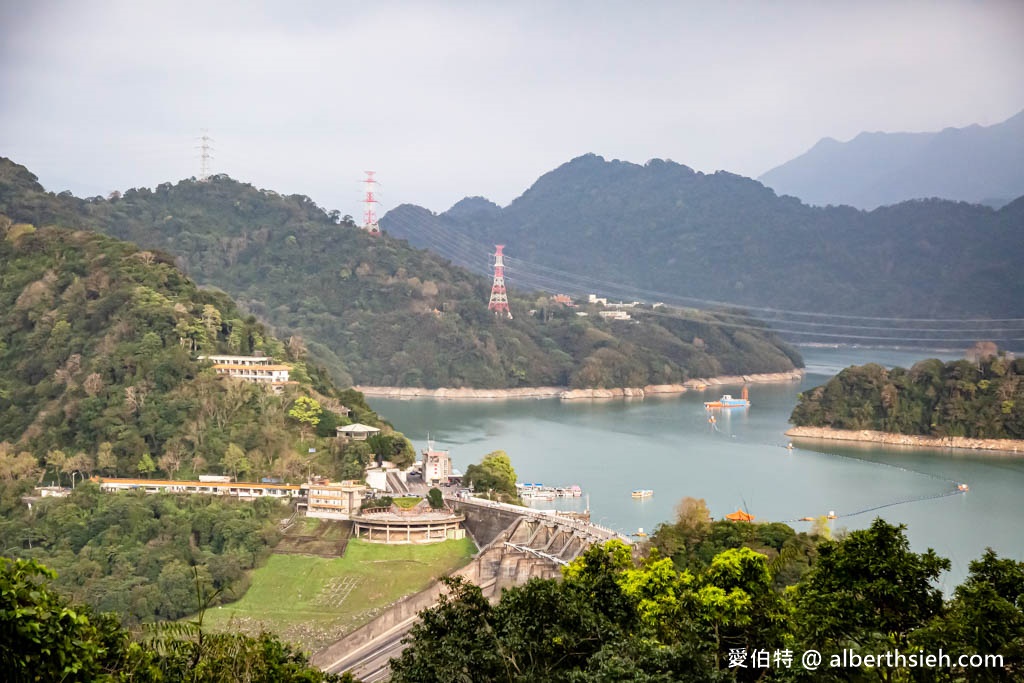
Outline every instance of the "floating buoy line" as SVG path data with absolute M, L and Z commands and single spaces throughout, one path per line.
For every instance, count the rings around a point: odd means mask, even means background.
M 892 464 L 862 459 L 834 453 L 825 453 L 818 451 L 813 452 L 836 458 L 842 458 L 862 464 L 868 464 L 880 467 L 885 467 L 920 476 L 931 478 L 950 486 L 951 488 L 935 493 L 909 497 L 849 512 L 838 513 L 832 512 L 825 516 L 829 519 L 840 519 L 854 517 L 887 508 L 906 504 L 944 498 L 969 492 L 969 487 L 966 483 L 960 482 L 938 475 L 924 472 Z M 717 419 L 713 414 L 708 416 L 707 420 L 713 432 L 725 434 L 718 428 Z M 814 521 L 818 517 L 801 517 L 796 519 L 778 520 L 784 523 Z M 791 440 L 781 447 L 791 454 L 796 450 Z M 762 445 L 779 445 L 765 442 L 761 442 Z M 731 434 L 732 438 L 736 438 L 736 434 Z

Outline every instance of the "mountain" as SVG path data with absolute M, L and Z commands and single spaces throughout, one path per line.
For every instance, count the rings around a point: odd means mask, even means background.
M 12 479 L 16 459 L 27 452 L 19 467 L 44 462 L 53 477 L 98 473 L 138 476 L 155 470 L 202 473 L 211 467 L 220 474 L 222 460 L 232 448 L 250 459 L 245 469 L 252 475 L 298 473 L 299 425 L 288 418 L 287 408 L 298 395 L 319 397 L 325 408 L 342 400 L 358 419 L 377 421 L 357 392 L 340 392 L 301 359 L 295 345 L 285 345 L 223 293 L 200 289 L 174 266 L 172 257 L 88 231 L 36 226 L 0 215 L 0 480 Z M 298 382 L 279 395 L 254 384 L 222 381 L 198 354 L 264 354 L 291 365 L 291 379 Z
M 912 199 L 934 197 L 1000 206 L 1024 193 L 1024 115 L 1023 111 L 1006 121 L 987 127 L 977 125 L 926 133 L 901 133 L 865 132 L 845 143 L 826 137 L 804 154 L 763 174 L 759 180 L 780 194 L 792 195 L 811 205 L 848 205 L 867 210 Z
M 656 311 L 634 311 L 634 321 L 602 320 L 594 309 L 586 318 L 534 291 L 512 296 L 513 321 L 497 317 L 486 309 L 491 281 L 389 236 L 373 237 L 300 195 L 283 196 L 218 175 L 205 183 L 191 180 L 86 200 L 46 193 L 29 171 L 9 161 L 0 161 L 0 209 L 16 220 L 97 230 L 178 256 L 176 262 L 201 284 L 218 287 L 233 295 L 245 309 L 263 319 L 283 335 L 301 336 L 311 355 L 330 369 L 338 382 L 400 386 L 499 388 L 522 386 L 626 387 L 679 382 L 693 377 L 787 371 L 801 362 L 797 353 L 739 312 L 718 316 L 699 312 L 666 316 Z M 459 208 L 469 215 L 489 215 L 501 210 L 481 200 L 468 200 Z
M 868 212 L 848 207 L 812 208 L 789 196 L 780 196 L 757 181 L 724 172 L 705 174 L 673 162 L 655 159 L 640 165 L 589 155 L 579 157 L 546 174 L 499 213 L 476 200 L 440 215 L 406 204 L 389 211 L 380 221 L 385 232 L 473 265 L 495 244 L 506 244 L 509 287 L 544 285 L 574 294 L 588 293 L 686 304 L 696 299 L 705 307 L 714 301 L 770 309 L 756 312 L 795 332 L 810 329 L 808 321 L 820 320 L 793 311 L 846 316 L 885 316 L 923 318 L 982 317 L 1024 317 L 1024 279 L 1019 277 L 1019 264 L 1024 262 L 1024 197 L 1000 209 L 943 200 L 914 200 Z M 889 337 L 892 321 L 848 321 L 837 342 Z M 904 331 L 902 337 L 926 336 Z

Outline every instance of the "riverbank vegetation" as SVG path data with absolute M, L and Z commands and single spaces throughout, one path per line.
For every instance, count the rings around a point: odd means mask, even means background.
M 984 439 L 1024 439 L 1024 359 L 1013 359 L 1005 355 L 992 354 L 975 361 L 961 360 L 944 363 L 935 359 L 921 361 L 909 369 L 897 368 L 888 369 L 876 364 L 848 367 L 824 385 L 802 393 L 789 420 L 797 426 L 824 427 L 846 430 L 873 430 L 899 434 L 941 437 L 966 437 Z
M 302 336 L 311 356 L 328 369 L 339 386 L 358 384 L 383 386 L 505 388 L 529 386 L 566 386 L 574 388 L 610 388 L 679 383 L 695 377 L 789 371 L 803 363 L 796 351 L 740 311 L 717 314 L 691 310 L 677 318 L 646 313 L 624 321 L 601 319 L 598 308 L 574 309 L 535 293 L 511 291 L 512 321 L 486 309 L 491 281 L 384 234 L 373 238 L 336 212 L 326 212 L 305 196 L 284 196 L 218 175 L 204 182 L 189 180 L 84 200 L 45 192 L 28 169 L 0 158 L 0 211 L 19 223 L 73 227 L 106 233 L 173 257 L 185 272 L 202 284 L 222 288 L 284 337 Z
M 702 556 L 717 531 L 717 523 L 692 546 L 675 546 L 672 559 L 655 552 L 640 556 L 618 540 L 592 547 L 565 569 L 563 581 L 535 579 L 522 586 L 505 589 L 497 605 L 490 605 L 475 585 L 448 579 L 450 592 L 412 628 L 409 646 L 393 664 L 392 681 L 425 683 L 457 680 L 520 681 L 781 681 L 914 680 L 920 669 L 890 665 L 845 666 L 835 660 L 845 650 L 862 656 L 889 652 L 999 655 L 1002 660 L 983 669 L 960 666 L 928 668 L 928 681 L 1019 680 L 1024 673 L 1020 656 L 1024 642 L 1024 605 L 1020 602 L 1024 563 L 999 558 L 990 551 L 971 565 L 967 579 L 947 601 L 935 581 L 951 564 L 933 552 L 913 553 L 902 528 L 877 519 L 869 529 L 854 531 L 837 540 L 820 540 L 809 567 L 779 584 L 780 574 L 791 561 L 784 551 L 773 559 L 744 545 L 719 551 L 708 561 Z M 748 542 L 772 544 L 774 536 L 796 537 L 769 526 L 736 523 L 737 534 Z M 651 541 L 654 548 L 671 546 L 680 530 L 663 527 Z M 801 655 L 812 649 L 821 653 L 825 661 L 817 671 L 808 670 Z

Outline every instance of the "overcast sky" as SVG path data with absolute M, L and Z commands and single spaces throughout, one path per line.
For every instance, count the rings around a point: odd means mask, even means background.
M 805 151 L 823 136 L 847 140 L 861 131 L 923 131 L 1000 122 L 1024 108 L 1024 1 L 896 2 L 467 2 L 71 2 L 0 0 L 0 154 L 30 167 L 48 189 L 88 196 L 185 178 L 199 173 L 197 138 L 205 128 L 215 140 L 212 170 L 279 192 L 307 194 L 323 206 L 359 216 L 362 171 L 377 170 L 383 211 L 408 201 L 440 212 L 465 195 L 483 195 L 505 206 L 540 175 L 585 152 L 641 163 L 653 157 L 668 158 L 708 173 L 720 169 L 755 177 Z

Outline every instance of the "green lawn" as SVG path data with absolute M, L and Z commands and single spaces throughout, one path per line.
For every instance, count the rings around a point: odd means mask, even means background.
M 393 499 L 394 504 L 401 508 L 408 509 L 414 507 L 424 500 L 423 498 L 417 497 L 399 497 Z
M 271 631 L 311 652 L 371 619 L 384 607 L 398 599 L 426 587 L 435 578 L 467 564 L 475 551 L 472 541 L 467 538 L 429 545 L 392 545 L 372 544 L 356 539 L 350 540 L 344 557 L 331 559 L 304 555 L 271 555 L 266 565 L 253 572 L 251 586 L 241 599 L 229 605 L 211 608 L 205 615 L 204 625 L 213 630 L 229 630 L 256 633 L 263 629 Z

